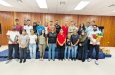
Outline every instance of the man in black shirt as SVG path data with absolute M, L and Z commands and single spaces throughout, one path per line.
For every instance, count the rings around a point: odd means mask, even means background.
M 74 31 L 74 34 L 71 35 L 72 49 L 72 59 L 76 60 L 77 54 L 78 44 L 79 40 L 79 36 L 77 32 L 78 31 Z
M 58 20 L 57 19 L 55 24 L 56 30 L 57 35 L 58 34 L 61 28 L 62 27 L 58 24 Z
M 48 56 L 49 62 L 52 58 L 53 62 L 55 59 L 55 53 L 56 43 L 57 33 L 55 32 L 55 28 L 53 28 L 52 27 L 51 32 L 48 33 L 47 44 L 49 48 Z

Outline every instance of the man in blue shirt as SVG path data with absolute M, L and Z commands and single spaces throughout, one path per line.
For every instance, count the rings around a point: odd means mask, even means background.
M 41 25 L 40 21 L 36 28 L 38 36 L 41 35 L 43 29 L 44 31 L 45 29 L 46 28 L 42 25 Z

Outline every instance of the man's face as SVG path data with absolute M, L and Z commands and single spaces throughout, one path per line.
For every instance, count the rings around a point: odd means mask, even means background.
M 48 25 L 47 21 L 44 25 L 47 27 Z
M 27 24 L 30 25 L 30 21 L 27 21 Z
M 90 26 L 90 23 L 88 21 L 87 26 Z
M 19 25 L 19 21 L 18 22 L 17 20 L 16 25 Z
M 95 25 L 95 22 L 90 23 L 93 25 Z
M 74 22 L 71 22 L 71 25 L 74 25 Z
M 93 26 L 93 30 L 96 31 L 97 30 L 97 26 Z
M 56 21 L 56 24 L 58 24 L 58 21 Z
M 50 25 L 53 25 L 53 22 L 50 22 Z

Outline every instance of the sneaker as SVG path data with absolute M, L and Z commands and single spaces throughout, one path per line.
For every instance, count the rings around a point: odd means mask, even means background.
M 88 61 L 89 62 L 93 59 L 90 58 L 86 60 Z
M 95 62 L 96 65 L 99 65 L 99 63 L 97 59 Z

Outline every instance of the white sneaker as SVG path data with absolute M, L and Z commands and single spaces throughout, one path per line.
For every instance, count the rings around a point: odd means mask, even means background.
M 89 62 L 93 59 L 90 58 L 86 60 L 88 61 Z
M 95 62 L 96 65 L 99 65 L 99 63 L 97 59 Z

